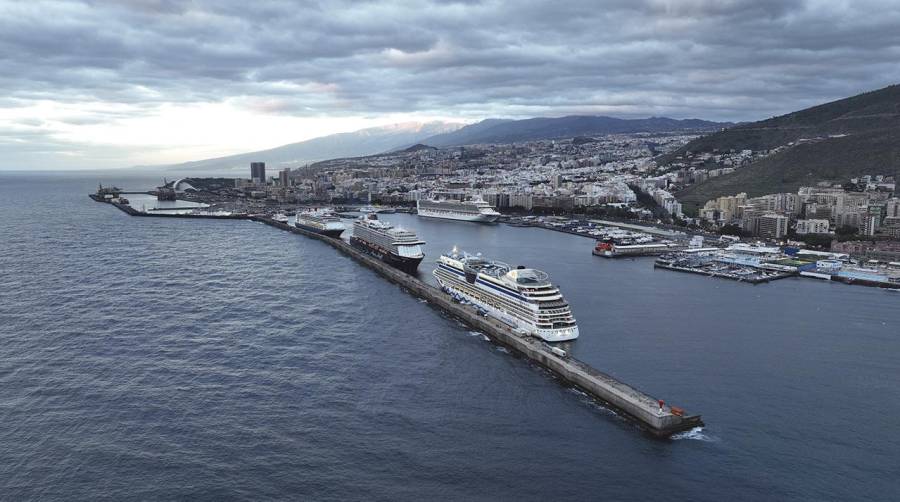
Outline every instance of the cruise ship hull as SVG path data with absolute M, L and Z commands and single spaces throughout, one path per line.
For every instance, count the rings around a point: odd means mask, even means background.
M 330 237 L 338 238 L 344 231 L 344 229 L 325 230 L 311 226 L 303 224 L 299 222 L 295 222 L 295 227 L 312 232 Z
M 513 328 L 522 330 L 530 335 L 538 337 L 547 342 L 560 342 L 573 340 L 578 338 L 579 331 L 577 326 L 563 329 L 541 329 L 514 317 L 505 312 L 477 299 L 466 293 L 463 289 L 455 287 L 457 284 L 453 281 L 447 280 L 434 273 L 435 277 L 441 286 L 451 294 L 461 297 L 482 309 L 490 316 L 497 319 Z
M 498 220 L 499 215 L 470 214 L 462 213 L 434 212 L 424 209 L 418 209 L 418 215 L 422 217 L 442 219 L 461 221 L 485 223 L 494 223 Z
M 422 256 L 413 258 L 400 256 L 385 250 L 366 241 L 353 236 L 350 240 L 351 245 L 384 262 L 394 267 L 410 274 L 415 274 L 419 264 L 425 256 Z

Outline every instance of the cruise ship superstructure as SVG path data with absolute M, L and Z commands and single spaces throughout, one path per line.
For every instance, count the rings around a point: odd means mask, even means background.
M 299 228 L 332 237 L 339 237 L 346 228 L 339 218 L 329 209 L 311 209 L 298 212 L 296 216 L 295 226 Z
M 473 199 L 464 201 L 449 199 L 421 199 L 417 201 L 417 211 L 419 216 L 425 217 L 477 222 L 493 223 L 502 215 L 478 195 Z
M 356 220 L 353 226 L 353 234 L 350 240 L 352 245 L 395 267 L 413 274 L 424 257 L 423 246 L 425 242 L 419 239 L 415 233 L 409 230 L 397 228 L 387 222 L 378 219 L 375 213 L 371 213 Z
M 548 274 L 539 270 L 521 267 L 513 268 L 505 263 L 487 260 L 479 256 L 475 256 L 455 250 L 438 258 L 438 265 L 433 274 L 444 290 L 474 304 L 492 316 L 520 330 L 549 342 L 573 340 L 579 336 L 579 330 L 568 304 L 558 288 L 550 282 Z

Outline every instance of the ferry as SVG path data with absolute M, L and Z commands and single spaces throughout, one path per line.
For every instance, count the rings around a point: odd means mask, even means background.
M 493 223 L 502 215 L 478 195 L 475 199 L 462 201 L 449 199 L 425 199 L 417 201 L 417 211 L 419 216 L 424 217 L 474 222 Z
M 424 257 L 422 246 L 426 243 L 419 239 L 414 232 L 396 227 L 387 222 L 379 220 L 375 213 L 371 213 L 357 219 L 353 226 L 353 234 L 350 239 L 351 245 L 383 261 L 388 264 L 408 273 L 415 273 L 419 264 Z
M 272 218 L 275 221 L 283 223 L 287 223 L 289 220 L 288 216 L 280 212 L 273 215 Z
M 299 211 L 296 216 L 295 226 L 301 229 L 324 235 L 337 238 L 343 233 L 346 228 L 345 226 L 332 210 L 325 208 L 321 209 L 318 208 Z
M 570 308 L 559 289 L 550 282 L 548 274 L 539 270 L 522 267 L 513 268 L 503 262 L 487 260 L 478 255 L 472 255 L 454 250 L 440 257 L 433 273 L 443 290 L 456 297 L 468 302 L 519 331 L 552 342 L 573 340 L 579 337 L 579 330 Z

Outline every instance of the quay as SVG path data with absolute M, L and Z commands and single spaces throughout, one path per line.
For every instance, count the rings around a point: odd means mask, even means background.
M 471 327 L 483 333 L 495 342 L 508 348 L 550 371 L 566 384 L 580 389 L 598 401 L 630 418 L 646 432 L 656 437 L 663 438 L 704 425 L 699 415 L 688 415 L 680 408 L 672 406 L 610 376 L 560 351 L 555 353 L 544 342 L 529 336 L 522 335 L 498 320 L 484 316 L 472 307 L 456 303 L 443 291 L 397 269 L 358 250 L 342 240 L 307 231 L 267 217 L 256 215 L 236 214 L 221 217 L 231 219 L 245 219 L 260 222 L 279 229 L 321 241 L 375 272 L 413 295 L 426 300 L 429 304 L 462 321 Z M 124 204 L 110 203 L 123 211 L 134 216 L 169 217 L 198 217 L 198 215 L 184 214 L 143 213 Z
M 767 283 L 779 279 L 790 277 L 797 275 L 796 273 L 787 272 L 765 271 L 759 271 L 752 274 L 742 274 L 735 271 L 710 269 L 705 267 L 695 266 L 677 265 L 667 260 L 658 259 L 654 263 L 654 268 L 658 268 L 675 271 L 690 273 L 712 277 L 723 278 L 753 284 Z
M 808 277 L 816 279 L 839 282 L 850 285 L 858 285 L 881 288 L 883 289 L 900 290 L 900 282 L 891 282 L 877 281 L 863 278 L 826 273 L 811 271 L 803 271 L 799 274 L 804 277 Z
M 162 211 L 183 210 L 190 210 L 203 209 L 203 207 L 193 206 L 187 206 L 179 207 L 155 207 L 146 209 L 147 212 L 154 211 Z
M 592 252 L 593 255 L 608 258 L 628 258 L 654 256 L 658 256 L 676 251 L 684 250 L 684 246 L 672 243 L 660 243 L 620 245 L 598 242 L 595 248 Z

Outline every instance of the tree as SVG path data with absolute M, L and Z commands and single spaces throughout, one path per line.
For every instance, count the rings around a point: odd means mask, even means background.
M 728 224 L 722 226 L 719 230 L 719 234 L 724 235 L 732 235 L 740 237 L 744 237 L 744 233 L 741 227 L 735 224 Z
M 858 233 L 858 229 L 856 227 L 848 225 L 842 225 L 835 230 L 835 236 L 838 241 L 843 242 L 849 240 L 853 240 Z
M 807 246 L 826 250 L 830 250 L 832 239 L 831 235 L 827 234 L 806 234 L 798 236 L 799 240 L 803 241 Z

